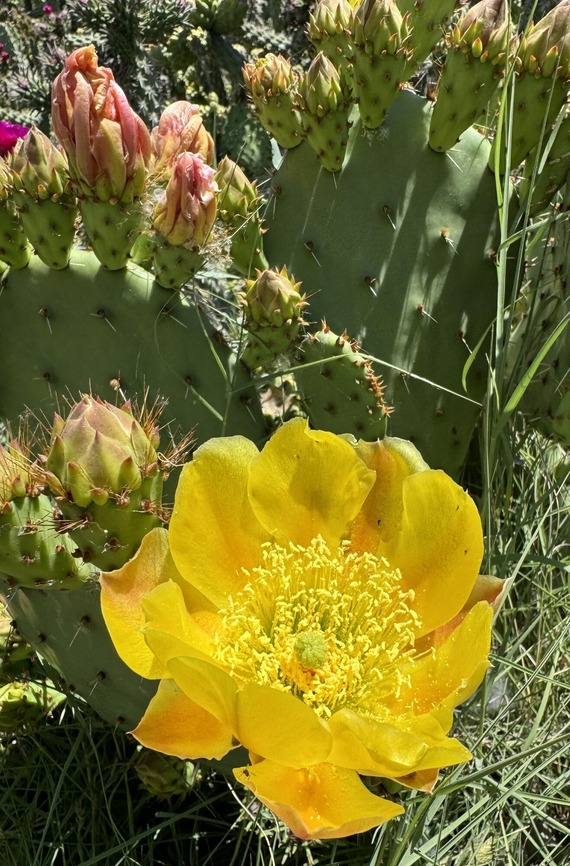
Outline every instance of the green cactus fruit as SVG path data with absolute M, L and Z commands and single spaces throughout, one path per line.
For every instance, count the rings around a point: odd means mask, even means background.
M 102 201 L 92 198 L 87 197 L 79 199 L 79 206 L 84 228 L 93 250 L 98 259 L 104 267 L 110 270 L 119 270 L 125 267 L 129 260 L 131 250 L 143 226 L 144 216 L 141 202 L 137 200 L 129 204 L 122 204 L 116 201 Z
M 222 223 L 227 227 L 232 261 L 237 270 L 246 276 L 267 268 L 267 261 L 263 250 L 262 227 L 259 212 L 261 199 L 258 194 L 254 183 L 250 182 L 242 170 L 236 163 L 226 156 L 218 163 L 215 179 L 219 189 L 218 198 L 218 215 Z
M 65 695 L 55 689 L 43 684 L 28 682 L 12 682 L 0 687 L 0 734 L 10 735 L 22 730 L 33 728 L 43 718 L 65 700 Z
M 88 702 L 104 720 L 122 729 L 131 730 L 138 724 L 156 690 L 157 681 L 149 681 L 137 675 L 121 661 L 115 650 L 102 616 L 98 583 L 73 592 L 54 592 L 37 589 L 12 588 L 0 582 L 0 591 L 6 598 L 9 610 L 18 631 L 33 648 L 58 686 L 70 696 L 76 695 Z
M 19 497 L 0 505 L 0 569 L 9 576 L 9 584 L 31 588 L 42 587 L 48 589 L 75 589 L 94 579 L 94 569 L 75 557 L 76 546 L 68 536 L 58 532 L 60 513 L 54 501 L 46 495 L 38 494 L 34 496 Z
M 38 466 L 31 461 L 15 442 L 7 448 L 0 446 L 0 569 L 9 575 L 12 583 L 30 587 L 44 586 L 70 589 L 75 588 L 93 577 L 93 570 L 78 560 L 75 555 L 75 546 L 67 536 L 60 535 L 57 528 L 60 512 L 55 502 L 43 492 L 45 484 Z
M 154 797 L 168 802 L 181 801 L 193 790 L 196 779 L 196 768 L 191 761 L 165 755 L 142 747 L 134 765 L 135 771 L 141 783 L 142 788 Z
M 245 342 L 241 354 L 241 359 L 250 369 L 265 368 L 271 366 L 277 357 L 291 348 L 303 323 L 301 312 L 306 305 L 305 296 L 299 293 L 300 283 L 295 282 L 293 275 L 289 275 L 285 266 L 280 272 L 271 270 L 259 271 L 255 280 L 246 281 L 246 291 L 239 294 L 239 299 L 243 310 L 246 333 Z
M 409 62 L 412 70 L 420 65 L 427 57 L 443 36 L 444 26 L 458 4 L 458 0 L 397 0 L 397 4 L 402 16 L 409 15 L 407 22 L 409 34 L 409 40 L 408 45 L 412 54 Z
M 14 191 L 13 198 L 22 223 L 23 229 L 39 257 L 51 268 L 58 269 L 66 267 L 69 261 L 73 244 L 77 211 L 77 201 L 72 191 L 65 157 L 40 130 L 33 126 L 27 136 L 18 141 L 11 155 L 10 166 Z
M 11 175 L 5 160 L 0 156 L 0 260 L 14 268 L 23 268 L 28 264 L 32 250 L 27 238 L 23 230 L 18 216 L 15 211 L 13 200 L 10 195 L 11 181 Z
M 244 63 L 243 76 L 246 87 L 251 97 L 260 122 L 282 148 L 293 148 L 302 142 L 302 128 L 300 118 L 295 108 L 294 101 L 296 92 L 297 76 L 289 60 L 280 55 L 270 53 L 250 63 Z
M 436 151 L 448 150 L 455 145 L 460 136 L 483 112 L 498 86 L 507 65 L 510 39 L 510 19 L 506 0 L 479 0 L 460 20 L 450 34 L 450 46 L 438 85 L 438 95 L 431 118 L 429 144 Z
M 544 129 L 548 134 L 558 114 L 566 101 L 570 76 L 570 0 L 562 0 L 547 15 L 523 34 L 515 60 L 515 80 L 512 128 L 508 132 L 511 142 L 511 167 L 516 168 L 539 143 Z M 496 146 L 491 151 L 489 165 L 494 171 L 497 164 L 501 173 L 506 170 L 505 154 L 506 150 L 503 145 L 497 161 Z
M 330 60 L 348 83 L 352 83 L 352 44 L 351 35 L 353 24 L 354 10 L 349 0 L 319 0 L 310 14 L 307 30 L 307 35 L 312 44 Z
M 349 124 L 349 115 L 351 104 L 349 87 L 337 71 L 332 63 L 323 53 L 319 53 L 312 62 L 306 74 L 300 78 L 298 86 L 297 104 L 305 134 L 318 159 L 328 171 L 338 171 L 342 165 L 348 140 Z
M 392 409 L 384 402 L 384 390 L 381 380 L 374 372 L 372 364 L 359 350 L 358 344 L 345 334 L 337 336 L 324 324 L 319 331 L 306 337 L 299 349 L 298 364 L 294 369 L 295 379 L 300 390 L 303 406 L 314 428 L 327 429 L 337 434 L 350 433 L 370 439 L 380 438 L 385 435 L 387 419 Z
M 489 144 L 475 129 L 465 133 L 460 151 L 454 159 L 432 152 L 427 143 L 431 108 L 428 101 L 404 89 L 389 111 L 381 136 L 363 136 L 360 123 L 354 122 L 342 170 L 332 174 L 321 169 L 307 143 L 289 153 L 273 180 L 274 198 L 268 203 L 265 249 L 273 268 L 285 265 L 304 285 L 313 319 L 324 320 L 337 335 L 346 331 L 359 342 L 363 356 L 380 361 L 388 402 L 396 408 L 387 423 L 390 435 L 413 440 L 430 465 L 459 474 L 479 413 L 487 382 L 486 340 L 496 313 L 496 269 L 493 252 L 498 246 L 495 184 L 487 166 Z M 461 375 L 469 358 L 472 362 L 464 388 Z M 479 346 L 475 359 L 470 355 Z
M 34 256 L 27 268 L 6 273 L 0 298 L 0 367 L 4 373 L 0 398 L 0 415 L 17 427 L 19 415 L 29 406 L 49 417 L 71 397 L 90 392 L 111 403 L 129 400 L 141 402 L 148 391 L 148 404 L 167 394 L 164 423 L 174 423 L 182 432 L 193 431 L 198 442 L 222 434 L 239 433 L 260 441 L 267 433 L 249 372 L 237 362 L 220 332 L 220 325 L 208 319 L 208 295 L 184 296 L 166 291 L 155 284 L 148 272 L 132 265 L 121 271 L 109 271 L 101 267 L 93 253 L 76 250 L 67 269 L 53 272 Z M 27 340 L 21 339 L 24 326 Z
M 556 193 L 566 182 L 570 174 L 570 109 L 567 108 L 553 139 L 545 138 L 541 147 L 537 146 L 525 160 L 523 174 L 518 188 L 519 196 L 524 207 L 528 207 L 530 215 L 534 216 L 547 208 Z M 528 195 L 531 195 L 531 200 L 528 204 Z
M 408 46 L 409 35 L 407 25 L 393 0 L 364 0 L 355 13 L 353 28 L 353 61 L 354 91 L 363 125 L 369 129 L 376 129 L 384 121 L 388 109 L 396 97 L 401 84 L 406 80 L 412 69 L 405 72 L 411 55 Z

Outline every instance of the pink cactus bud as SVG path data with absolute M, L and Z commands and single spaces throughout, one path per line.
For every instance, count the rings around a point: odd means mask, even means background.
M 124 93 L 115 81 L 111 69 L 97 66 L 97 56 L 94 45 L 75 50 L 67 59 L 64 68 L 52 85 L 52 121 L 55 133 L 67 153 L 72 177 L 80 186 L 85 195 L 105 201 L 113 199 L 126 203 L 141 195 L 143 191 L 151 152 L 150 135 L 142 120 L 131 108 Z
M 216 195 L 218 188 L 214 178 L 214 169 L 207 165 L 200 155 L 188 152 L 180 154 L 174 163 L 173 172 L 165 191 L 162 201 L 156 206 L 153 226 L 171 245 L 183 245 L 191 249 L 197 249 L 203 245 L 214 223 L 217 208 Z
M 154 170 L 157 175 L 171 173 L 176 158 L 183 152 L 193 152 L 201 155 L 206 163 L 211 164 L 215 153 L 214 141 L 205 128 L 197 106 L 185 101 L 177 101 L 168 106 L 161 115 L 158 126 L 154 127 L 151 133 L 151 140 L 155 161 Z

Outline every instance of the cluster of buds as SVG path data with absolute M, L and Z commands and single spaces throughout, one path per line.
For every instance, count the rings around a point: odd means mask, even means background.
M 499 65 L 502 69 L 506 64 L 510 39 L 510 19 L 508 5 L 506 0 L 481 0 L 464 15 L 452 30 L 450 36 L 451 46 L 458 49 L 483 63 L 488 61 L 494 65 Z
M 535 25 L 531 25 L 522 37 L 516 60 L 516 68 L 518 73 L 527 72 L 536 77 L 550 78 L 555 76 L 563 81 L 570 81 L 570 0 L 561 0 L 551 11 Z

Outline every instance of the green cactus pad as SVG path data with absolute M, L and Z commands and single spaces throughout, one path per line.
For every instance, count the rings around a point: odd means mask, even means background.
M 61 677 L 57 685 L 85 699 L 105 721 L 129 731 L 137 725 L 157 687 L 157 683 L 138 676 L 120 660 L 114 648 L 101 614 L 99 586 L 72 592 L 50 592 L 39 589 L 14 589 L 0 581 L 0 590 L 5 596 L 10 614 L 15 621 L 17 630 L 35 650 L 40 658 Z
M 388 423 L 389 434 L 413 440 L 429 464 L 457 474 L 464 460 L 486 387 L 485 338 L 496 313 L 496 275 L 493 252 L 496 248 L 496 196 L 492 175 L 486 170 L 490 144 L 474 130 L 466 132 L 458 155 L 435 154 L 428 146 L 430 103 L 407 90 L 400 93 L 384 124 L 377 134 L 364 134 L 358 122 L 352 128 L 343 169 L 333 175 L 321 170 L 307 144 L 288 153 L 273 182 L 274 196 L 267 208 L 268 231 L 263 242 L 272 267 L 286 266 L 304 286 L 313 319 L 325 319 L 335 333 L 346 331 L 360 342 L 362 352 L 379 361 L 388 403 L 396 408 Z M 468 394 L 462 387 L 463 368 L 477 344 L 481 345 L 467 377 Z
M 29 406 L 38 417 L 52 418 L 53 412 L 81 393 L 92 393 L 114 404 L 130 399 L 142 401 L 147 391 L 150 404 L 158 397 L 169 399 L 162 419 L 186 434 L 193 430 L 197 443 L 216 435 L 239 433 L 256 440 L 264 439 L 265 427 L 248 371 L 235 364 L 235 359 L 206 315 L 207 296 L 196 295 L 196 302 L 158 287 L 147 272 L 133 265 L 114 273 L 101 267 L 92 252 L 76 251 L 68 268 L 52 272 L 34 256 L 27 269 L 5 273 L 0 302 L 0 366 L 4 374 L 0 402 L 0 414 L 17 427 L 18 416 Z

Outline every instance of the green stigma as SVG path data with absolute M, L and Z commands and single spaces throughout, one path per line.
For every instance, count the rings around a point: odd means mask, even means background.
M 305 669 L 316 670 L 322 666 L 325 662 L 327 657 L 327 644 L 322 633 L 308 632 L 303 632 L 297 635 L 294 645 L 294 649 L 295 655 L 300 665 Z

